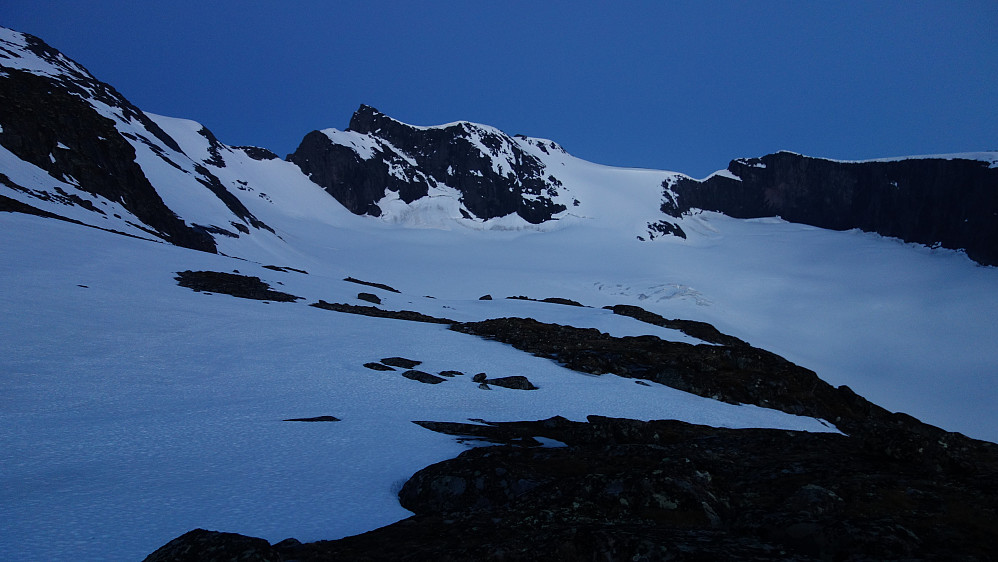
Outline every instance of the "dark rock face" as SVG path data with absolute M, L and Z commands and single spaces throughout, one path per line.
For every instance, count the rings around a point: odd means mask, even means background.
M 843 163 L 782 152 L 758 158 L 731 161 L 727 169 L 740 180 L 718 175 L 703 181 L 683 179 L 668 187 L 676 194 L 675 200 L 667 192 L 663 212 L 676 217 L 694 208 L 721 212 L 736 218 L 779 216 L 786 220 L 836 230 L 856 228 L 926 245 L 965 250 L 970 258 L 984 265 L 998 265 L 998 168 L 990 168 L 988 163 L 974 160 L 910 159 L 888 162 Z
M 504 134 L 468 123 L 461 123 L 441 128 L 416 128 L 396 121 L 363 104 L 352 117 L 347 131 L 368 135 L 378 146 L 371 158 L 365 160 L 352 148 L 333 143 L 324 133 L 314 131 L 305 136 L 298 149 L 287 158 L 352 212 L 380 217 L 381 209 L 375 204 L 389 191 L 397 192 L 404 202 L 409 203 L 427 195 L 430 187 L 445 184 L 461 192 L 461 202 L 470 214 L 481 219 L 500 217 L 515 213 L 534 225 L 548 219 L 566 208 L 551 201 L 560 183 L 549 176 L 540 160 L 522 150 L 516 142 Z
M 1 144 L 19 158 L 41 168 L 58 180 L 75 178 L 82 190 L 122 204 L 146 225 L 156 230 L 152 233 L 176 245 L 212 252 L 216 251 L 214 241 L 208 233 L 188 226 L 167 207 L 135 161 L 135 149 L 117 132 L 112 121 L 98 114 L 85 100 L 74 94 L 75 88 L 69 88 L 53 79 L 11 69 L 4 69 L 7 75 L 0 78 L 0 120 L 4 125 L 0 137 Z M 48 199 L 51 195 L 34 193 L 26 188 L 18 189 L 39 198 Z M 105 85 L 108 96 L 117 94 Z M 67 151 L 57 148 L 60 144 L 71 148 Z M 128 106 L 136 115 L 141 112 Z M 155 131 L 160 129 L 149 121 Z

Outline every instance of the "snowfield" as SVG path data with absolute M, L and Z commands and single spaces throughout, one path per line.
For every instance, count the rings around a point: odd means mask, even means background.
M 0 364 L 0 463 L 4 467 L 0 494 L 2 559 L 139 559 L 173 537 L 195 527 L 225 529 L 275 540 L 293 536 L 303 540 L 330 539 L 366 531 L 408 516 L 393 495 L 402 481 L 421 467 L 456 455 L 466 446 L 410 423 L 414 420 L 465 421 L 469 418 L 506 421 L 562 415 L 579 421 L 592 414 L 648 419 L 671 418 L 724 427 L 771 427 L 831 432 L 823 422 L 756 407 L 724 404 L 658 385 L 643 386 L 617 376 L 586 376 L 501 344 L 446 330 L 443 326 L 334 313 L 295 303 L 269 303 L 194 292 L 175 285 L 174 272 L 190 268 L 240 272 L 265 277 L 279 289 L 352 302 L 361 286 L 323 275 L 275 272 L 245 261 L 211 255 L 34 217 L 4 214 L 0 233 L 3 321 L 0 331 L 6 350 Z M 649 333 L 691 341 L 689 337 L 602 311 L 535 302 L 434 299 L 385 293 L 386 303 L 466 318 L 528 314 L 550 321 L 596 326 L 617 335 Z M 467 374 L 434 386 L 363 368 L 364 363 L 392 356 L 418 359 L 430 373 L 452 368 Z M 498 388 L 485 392 L 469 379 L 478 371 L 497 376 L 525 375 L 541 389 L 529 392 Z M 425 284 L 448 259 L 409 271 Z M 281 420 L 324 415 L 340 417 L 337 423 L 288 423 Z
M 996 440 L 993 321 L 998 315 L 994 268 L 978 267 L 959 253 L 927 249 L 859 232 L 836 233 L 774 220 L 739 221 L 710 213 L 684 219 L 690 240 L 662 239 L 646 244 L 603 229 L 574 225 L 548 232 L 409 229 L 388 226 L 376 219 L 340 215 L 347 227 L 305 220 L 283 221 L 282 244 L 244 246 L 252 260 L 216 256 L 35 217 L 3 213 L 0 231 L 0 304 L 3 308 L 0 413 L 2 557 L 24 560 L 138 558 L 195 526 L 268 538 L 331 539 L 363 532 L 408 516 L 393 495 L 403 480 L 423 466 L 454 456 L 467 446 L 412 424 L 413 420 L 457 421 L 539 419 L 559 414 L 578 421 L 591 414 L 647 419 L 677 419 L 723 427 L 767 427 L 833 432 L 825 422 L 751 406 L 732 406 L 657 385 L 647 387 L 610 375 L 590 377 L 499 344 L 432 325 L 335 313 L 306 306 L 319 299 L 357 304 L 358 291 L 378 293 L 385 309 L 407 309 L 464 321 L 511 315 L 598 329 L 618 336 L 645 334 L 698 344 L 688 336 L 611 314 L 600 306 L 628 302 L 668 316 L 701 320 L 808 367 L 833 384 L 846 384 L 877 403 L 975 437 Z M 267 303 L 181 289 L 172 278 L 185 269 L 231 271 L 260 277 L 277 289 L 306 298 L 298 303 Z M 467 374 L 431 386 L 362 367 L 390 355 L 421 360 L 429 373 L 452 368 Z M 527 376 L 540 391 L 480 390 L 469 378 L 475 373 Z M 515 295 L 574 298 L 592 309 L 502 298 Z M 398 294 L 342 281 L 345 276 L 390 284 Z M 338 416 L 337 423 L 291 423 L 283 419 L 325 415 Z M 310 273 L 268 271 L 266 264 L 296 267 Z

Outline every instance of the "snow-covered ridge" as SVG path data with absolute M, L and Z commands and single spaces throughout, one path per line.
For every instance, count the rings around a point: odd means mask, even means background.
M 75 76 L 91 76 L 87 70 L 61 53 L 48 47 L 42 42 L 33 36 L 0 26 L 0 59 L 4 67 L 52 77 Z
M 803 157 L 823 160 L 841 163 L 846 163 L 895 162 L 907 160 L 925 160 L 929 159 L 950 160 L 975 160 L 989 163 L 991 167 L 998 167 L 998 151 L 988 151 L 934 154 L 899 156 L 857 160 L 837 159 L 831 158 L 810 156 L 787 150 L 781 150 L 776 153 L 785 153 Z M 748 159 L 736 159 L 740 162 Z

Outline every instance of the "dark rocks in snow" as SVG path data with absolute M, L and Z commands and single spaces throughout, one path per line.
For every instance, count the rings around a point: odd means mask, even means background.
M 661 211 L 676 217 L 693 209 L 717 211 L 736 218 L 781 217 L 786 220 L 835 230 L 859 229 L 926 245 L 966 250 L 968 257 L 984 265 L 998 265 L 998 168 L 990 167 L 988 162 L 962 159 L 916 158 L 877 162 L 838 162 L 786 152 L 780 152 L 757 158 L 732 160 L 727 169 L 736 179 L 717 174 L 702 181 L 684 178 L 665 186 L 677 195 L 674 200 L 668 193 Z
M 234 150 L 242 150 L 246 155 L 255 160 L 262 161 L 279 159 L 279 156 L 270 150 L 265 148 L 252 146 L 232 146 Z
M 452 324 L 454 321 L 444 318 L 435 317 L 412 311 L 393 311 L 380 309 L 372 306 L 363 306 L 340 303 L 330 303 L 320 299 L 318 302 L 309 304 L 309 306 L 331 311 L 375 317 L 396 319 L 400 320 L 442 324 Z
M 401 293 L 397 289 L 385 284 L 360 280 L 352 277 L 348 277 L 343 280 L 345 281 L 381 289 L 384 290 L 395 293 Z
M 265 540 L 237 534 L 195 529 L 169 542 L 145 558 L 143 562 L 200 562 L 209 561 L 282 562 L 284 559 L 278 550 Z
M 382 300 L 378 296 L 371 293 L 362 292 L 357 294 L 357 299 L 375 304 L 381 304 Z
M 558 297 L 548 297 L 541 299 L 541 302 L 564 305 L 568 306 L 583 307 L 584 305 L 576 301 L 569 299 Z
M 455 458 L 421 469 L 399 490 L 400 503 L 416 515 L 387 527 L 341 540 L 274 545 L 285 559 L 304 560 L 633 560 L 750 560 L 995 559 L 994 536 L 998 536 L 997 446 L 931 427 L 903 414 L 893 414 L 864 400 L 846 387 L 832 388 L 805 369 L 699 323 L 679 324 L 633 307 L 614 310 L 654 324 L 676 327 L 716 341 L 716 345 L 693 345 L 663 341 L 651 336 L 615 338 L 592 329 L 581 329 L 513 318 L 453 325 L 454 330 L 498 340 L 588 374 L 613 373 L 657 382 L 731 402 L 756 404 L 829 420 L 846 434 L 820 434 L 780 430 L 715 428 L 674 421 L 641 421 L 590 416 L 585 423 L 558 418 L 536 421 L 490 423 L 416 422 L 425 428 L 455 436 L 461 441 L 492 442 L 497 446 L 472 448 Z M 471 379 L 485 389 L 495 380 L 480 372 Z
M 488 301 L 493 300 L 493 298 L 491 294 L 487 294 L 480 297 L 479 296 L 479 300 Z
M 647 234 L 649 241 L 661 236 L 672 235 L 686 240 L 686 234 L 678 224 L 664 220 L 661 220 L 647 224 Z M 644 240 L 643 236 L 638 238 Z
M 526 377 L 517 375 L 518 376 L 510 376 L 495 378 L 486 378 L 483 382 L 489 385 L 502 387 L 510 389 L 523 390 L 536 390 L 537 388 Z
M 513 300 L 521 300 L 565 305 L 569 306 L 584 307 L 580 302 L 569 299 L 558 297 L 549 297 L 541 299 L 536 299 L 521 295 L 513 296 L 506 297 L 506 299 Z
M 287 293 L 271 290 L 269 284 L 264 282 L 258 277 L 229 273 L 210 271 L 195 271 L 187 270 L 177 274 L 178 285 L 197 291 L 205 291 L 217 293 L 222 293 L 241 298 L 281 302 L 294 302 L 302 298 Z
M 400 368 L 411 369 L 421 364 L 421 361 L 409 359 L 401 357 L 390 357 L 381 359 L 380 363 Z
M 463 372 L 454 370 L 446 370 L 438 372 L 438 375 L 450 378 L 457 376 L 463 376 L 464 374 Z
M 980 451 L 979 463 L 965 469 L 939 471 L 933 462 L 903 461 L 866 446 L 862 437 L 762 429 L 722 429 L 669 420 L 648 422 L 592 416 L 582 423 L 558 417 L 537 421 L 490 423 L 415 422 L 426 428 L 467 440 L 490 441 L 498 446 L 471 448 L 455 458 L 419 470 L 398 492 L 401 505 L 415 514 L 406 520 L 358 536 L 278 548 L 285 559 L 306 560 L 737 560 L 992 560 L 997 552 L 992 539 L 998 531 L 998 492 L 991 480 L 998 467 L 992 446 Z M 553 440 L 564 446 L 541 446 Z
M 333 416 L 327 415 L 322 416 L 313 417 L 305 418 L 300 418 L 286 419 L 282 421 L 297 422 L 334 422 L 341 421 L 340 419 Z
M 659 315 L 633 305 L 614 305 L 603 307 L 612 311 L 616 314 L 631 317 L 637 320 L 650 324 L 680 331 L 687 335 L 701 340 L 710 343 L 732 346 L 741 346 L 749 344 L 736 337 L 724 334 L 708 323 L 696 321 L 673 319 L 666 319 Z
M 397 193 L 402 201 L 410 203 L 427 195 L 431 187 L 445 184 L 461 192 L 462 214 L 487 219 L 515 214 L 536 225 L 566 209 L 551 200 L 560 185 L 549 180 L 543 164 L 505 134 L 469 123 L 459 123 L 445 127 L 421 128 L 403 124 L 363 104 L 353 115 L 347 130 L 369 136 L 376 147 L 370 158 L 362 158 L 353 148 L 333 143 L 325 134 L 315 130 L 304 137 L 300 145 L 287 159 L 300 167 L 309 177 L 354 213 L 380 216 L 381 210 L 376 203 L 390 191 Z
M 365 367 L 372 370 L 381 371 L 395 371 L 394 368 L 381 363 L 369 362 L 362 365 Z
M 445 381 L 445 378 L 425 372 L 417 370 L 409 370 L 401 374 L 403 377 L 423 383 L 430 384 L 438 384 Z
M 288 266 L 264 265 L 263 264 L 263 268 L 281 272 L 295 272 L 308 275 L 307 271 Z

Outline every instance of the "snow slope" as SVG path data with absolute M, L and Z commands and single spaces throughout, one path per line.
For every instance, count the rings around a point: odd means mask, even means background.
M 538 419 L 559 414 L 577 420 L 594 413 L 643 419 L 673 418 L 726 427 L 772 427 L 829 431 L 822 422 L 755 407 L 724 404 L 657 385 L 644 386 L 613 376 L 589 377 L 505 346 L 431 325 L 334 313 L 298 304 L 267 303 L 193 292 L 174 284 L 174 272 L 190 268 L 238 271 L 267 279 L 280 288 L 338 300 L 354 296 L 360 286 L 316 273 L 275 272 L 245 261 L 196 252 L 33 217 L 5 214 L 0 232 L 0 304 L 6 312 L 0 335 L 8 351 L 0 359 L 0 463 L 4 468 L 0 481 L 0 558 L 24 560 L 93 559 L 137 560 L 173 537 L 195 527 L 217 528 L 278 540 L 291 536 L 304 540 L 331 539 L 368 530 L 408 516 L 393 495 L 398 485 L 419 467 L 459 454 L 463 445 L 410 423 L 418 419 L 449 421 Z M 528 313 L 548 320 L 598 326 L 618 335 L 669 332 L 597 310 L 515 301 L 450 300 L 439 299 L 439 308 L 468 318 Z M 363 363 L 398 355 L 421 360 L 426 371 L 457 369 L 468 374 L 432 386 L 364 368 Z M 491 376 L 526 375 L 541 389 L 530 392 L 498 388 L 485 392 L 469 379 L 482 370 Z M 282 419 L 335 414 L 339 423 L 290 423 Z M 407 271 L 424 279 L 436 275 L 431 262 Z M 401 294 L 393 305 L 408 300 L 430 310 L 429 299 Z

